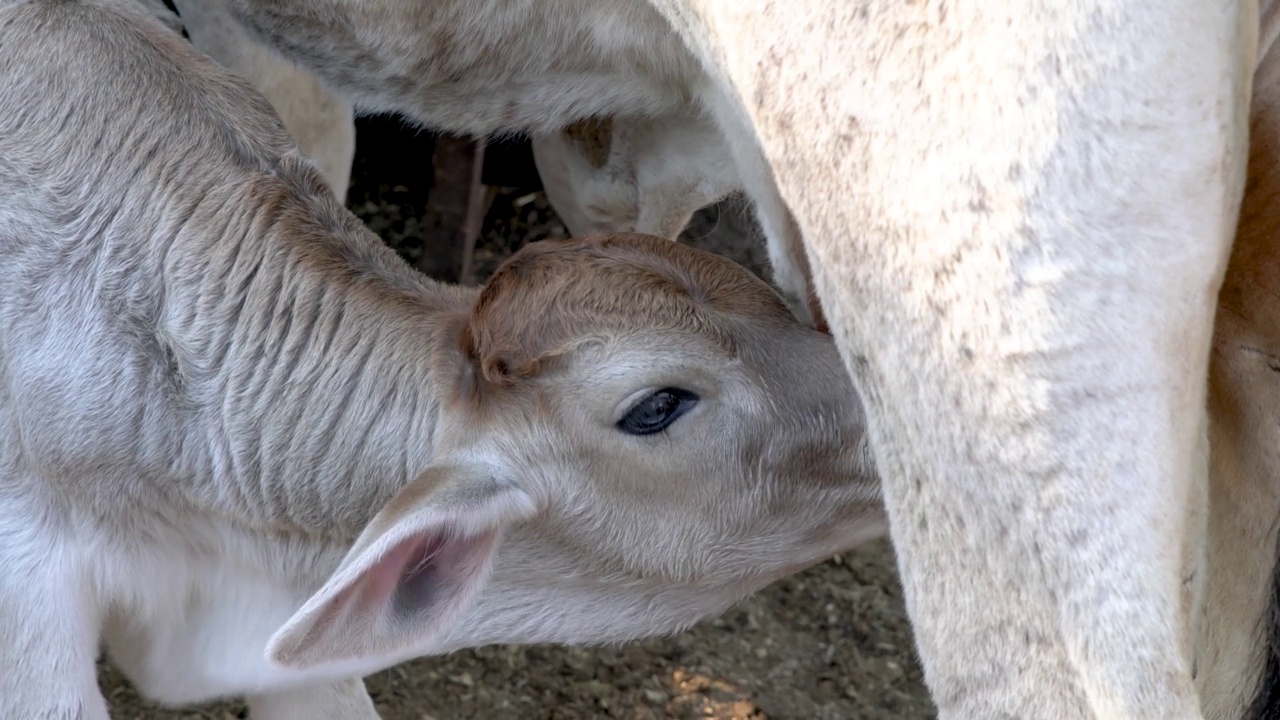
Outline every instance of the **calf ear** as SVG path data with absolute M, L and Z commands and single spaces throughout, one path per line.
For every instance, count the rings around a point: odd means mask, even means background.
M 431 467 L 401 491 L 373 519 L 326 583 L 271 637 L 266 651 L 270 662 L 297 669 L 324 666 L 379 668 L 403 660 L 442 637 L 473 604 L 487 580 L 503 529 L 535 514 L 533 499 L 519 489 L 497 479 L 489 467 L 475 465 Z

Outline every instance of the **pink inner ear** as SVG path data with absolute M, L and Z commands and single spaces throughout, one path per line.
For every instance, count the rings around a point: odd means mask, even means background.
M 446 622 L 465 600 L 487 568 L 499 536 L 499 530 L 492 530 L 468 537 L 455 536 L 445 528 L 437 528 L 432 532 L 414 535 L 398 543 L 364 572 L 356 582 L 335 597 L 333 610 L 349 617 L 435 623 Z
M 354 611 L 359 612 L 377 611 L 389 600 L 402 580 L 420 571 L 424 565 L 431 563 L 445 544 L 444 538 L 438 533 L 412 536 L 396 545 L 374 565 L 370 568 L 358 586 L 359 598 Z
M 501 533 L 500 527 L 466 537 L 453 533 L 455 526 L 447 521 L 425 524 L 420 531 L 401 540 L 376 559 L 365 556 L 355 562 L 363 566 L 359 574 L 301 621 L 292 638 L 285 638 L 274 652 L 278 661 L 300 666 L 339 660 L 366 660 L 424 647 L 446 631 L 470 608 L 488 575 Z

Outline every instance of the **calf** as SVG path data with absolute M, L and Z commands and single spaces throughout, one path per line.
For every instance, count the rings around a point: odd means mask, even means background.
M 863 438 L 864 416 L 831 339 L 798 324 L 768 286 L 728 260 L 651 237 L 631 235 L 532 245 L 511 258 L 481 290 L 440 285 L 413 271 L 340 205 L 261 96 L 127 0 L 0 2 L 0 248 L 0 469 L 0 717 L 105 718 L 108 710 L 93 675 L 99 641 L 145 695 L 170 705 L 245 694 L 255 718 L 373 717 L 360 677 L 408 658 L 487 643 L 614 641 L 677 630 L 784 576 L 883 532 L 884 524 Z

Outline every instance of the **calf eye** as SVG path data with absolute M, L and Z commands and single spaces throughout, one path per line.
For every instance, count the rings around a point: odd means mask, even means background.
M 664 430 L 683 414 L 696 405 L 699 399 L 697 395 L 681 389 L 668 387 L 657 391 L 643 399 L 630 409 L 624 417 L 617 422 L 617 427 L 624 432 L 634 435 L 648 435 Z

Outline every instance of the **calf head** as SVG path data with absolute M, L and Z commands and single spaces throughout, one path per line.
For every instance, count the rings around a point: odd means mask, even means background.
M 800 325 L 768 285 L 727 259 L 651 236 L 627 234 L 527 245 L 494 274 L 468 313 L 448 325 L 449 341 L 436 360 L 443 387 L 433 464 L 381 510 L 328 581 L 271 640 L 269 654 L 276 663 L 302 668 L 326 666 L 367 673 L 411 657 L 493 642 L 602 642 L 674 631 L 720 611 L 771 582 L 885 532 L 879 493 L 864 439 L 864 415 L 831 338 Z

